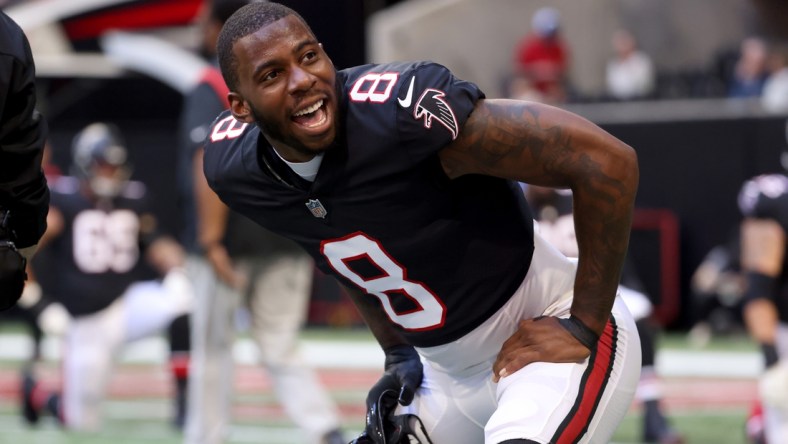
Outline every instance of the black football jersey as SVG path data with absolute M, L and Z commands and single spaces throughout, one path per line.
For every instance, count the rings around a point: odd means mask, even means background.
M 75 316 L 90 314 L 109 306 L 133 282 L 143 274 L 140 243 L 141 216 L 150 214 L 145 199 L 145 186 L 138 182 L 129 182 L 121 195 L 108 202 L 98 205 L 80 192 L 79 181 L 71 177 L 61 177 L 52 186 L 51 205 L 63 214 L 65 230 L 46 247 L 56 267 L 54 271 L 57 275 L 56 285 L 47 290 Z
M 314 183 L 303 181 L 280 160 L 256 126 L 239 123 L 227 111 L 216 119 L 206 147 L 205 173 L 213 189 L 233 209 L 268 228 L 296 241 L 314 257 L 318 268 L 378 299 L 392 322 L 400 327 L 411 344 L 424 347 L 451 342 L 479 325 L 504 304 L 525 278 L 533 251 L 532 217 L 517 183 L 487 176 L 469 175 L 451 181 L 443 172 L 437 153 L 456 137 L 482 93 L 475 85 L 455 78 L 444 66 L 421 62 L 361 66 L 337 72 L 337 87 L 342 122 L 337 141 L 326 152 Z
M 745 182 L 738 196 L 739 207 L 744 217 L 760 219 L 770 219 L 776 221 L 788 234 L 788 177 L 781 174 L 769 174 L 758 176 Z M 773 299 L 778 307 L 780 319 L 784 322 L 788 322 L 788 260 L 784 260 L 781 274 L 779 278 L 778 294 Z

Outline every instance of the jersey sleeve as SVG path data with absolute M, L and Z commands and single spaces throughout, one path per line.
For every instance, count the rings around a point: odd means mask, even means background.
M 484 97 L 484 94 L 475 84 L 458 79 L 445 67 L 434 63 L 427 63 L 405 72 L 401 82 L 398 98 L 397 127 L 400 143 L 407 148 L 415 159 L 420 159 L 441 149 L 457 137 L 478 100 Z
M 0 64 L 2 68 L 0 78 L 0 139 L 0 207 L 12 211 L 8 222 L 15 235 L 14 241 L 18 247 L 27 247 L 36 244 L 46 229 L 46 219 L 50 196 L 45 176 L 41 168 L 41 162 L 48 131 L 47 121 L 36 111 L 35 67 L 28 40 L 17 24 L 3 14 L 0 18 Z
M 244 153 L 256 154 L 256 142 L 259 131 L 255 125 L 240 122 L 235 119 L 229 110 L 225 110 L 212 122 L 206 141 L 203 160 L 203 171 L 209 185 L 225 203 L 232 207 L 227 201 L 237 191 L 235 187 L 239 178 L 244 178 L 247 174 Z

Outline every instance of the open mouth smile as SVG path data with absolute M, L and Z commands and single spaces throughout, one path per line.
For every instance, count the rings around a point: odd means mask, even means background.
M 322 99 L 312 105 L 293 114 L 291 118 L 295 123 L 303 127 L 311 129 L 319 127 L 325 124 L 328 119 L 328 115 L 324 106 L 324 101 Z

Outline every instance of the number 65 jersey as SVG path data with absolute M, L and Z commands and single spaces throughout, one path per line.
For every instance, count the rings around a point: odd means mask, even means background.
M 152 217 L 145 199 L 145 187 L 142 183 L 131 181 L 127 183 L 121 195 L 99 204 L 80 191 L 79 179 L 71 177 L 61 177 L 53 184 L 50 204 L 62 214 L 64 225 L 63 232 L 46 247 L 56 265 L 57 285 L 51 289 L 54 297 L 63 304 L 73 316 L 92 314 L 105 308 L 121 295 L 130 284 L 140 279 L 143 272 L 140 247 L 143 225 L 152 225 Z
M 227 111 L 216 119 L 205 150 L 204 167 L 209 184 L 229 207 L 268 228 L 296 241 L 312 255 L 319 269 L 378 299 L 389 318 L 413 345 L 425 347 L 449 343 L 475 328 L 501 307 L 524 280 L 533 250 L 533 221 L 518 185 L 489 176 L 471 175 L 451 180 L 444 174 L 437 152 L 457 137 L 474 106 L 483 95 L 475 85 L 455 78 L 445 67 L 432 63 L 419 62 L 361 66 L 337 72 L 337 93 L 340 118 L 337 140 L 325 153 L 314 182 L 305 181 L 284 164 L 257 127 L 236 121 Z

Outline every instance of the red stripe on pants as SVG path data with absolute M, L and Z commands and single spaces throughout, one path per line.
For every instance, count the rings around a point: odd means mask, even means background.
M 562 424 L 551 442 L 558 444 L 577 443 L 586 431 L 596 411 L 597 407 L 607 385 L 615 359 L 616 343 L 618 334 L 614 319 L 612 317 L 607 323 L 598 342 L 596 350 L 590 356 L 588 368 L 583 376 L 578 396 L 572 409 Z

